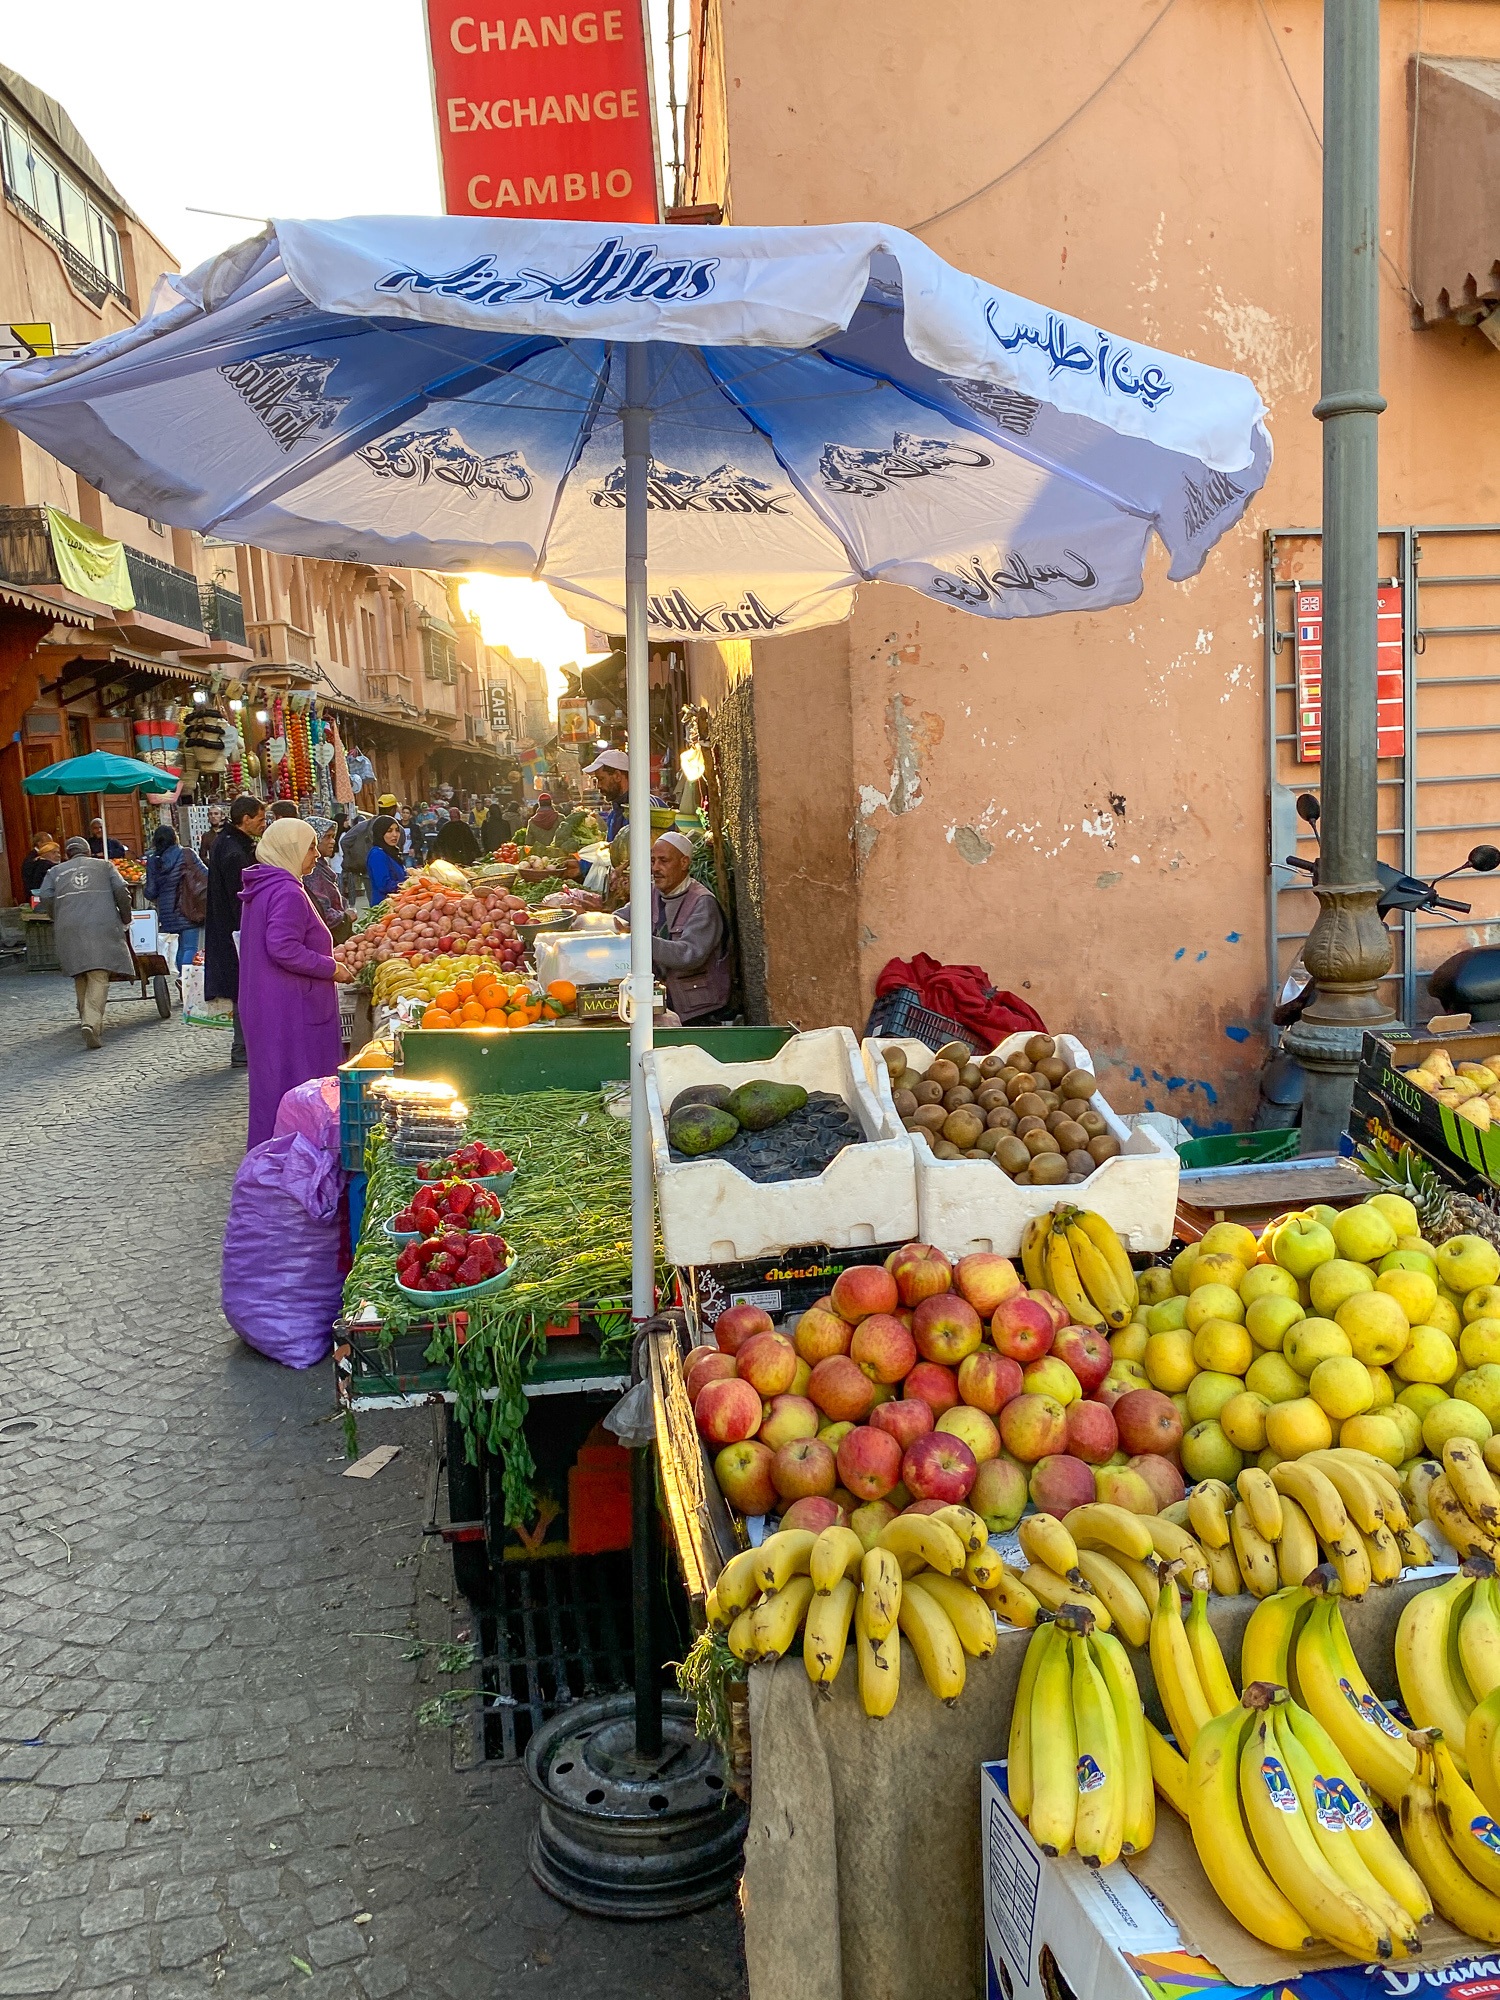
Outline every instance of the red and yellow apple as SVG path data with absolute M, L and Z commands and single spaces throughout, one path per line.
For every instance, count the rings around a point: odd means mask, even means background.
M 763 1408 L 760 1396 L 749 1383 L 736 1377 L 708 1382 L 702 1389 L 694 1405 L 694 1417 L 701 1435 L 711 1445 L 726 1445 L 752 1438 L 761 1424 Z
M 1066 1449 L 1068 1453 L 1092 1465 L 1105 1463 L 1118 1448 L 1118 1432 L 1111 1409 L 1106 1404 L 1090 1399 L 1080 1399 L 1066 1409 Z
M 730 1354 L 736 1354 L 740 1346 L 752 1336 L 774 1330 L 772 1319 L 761 1308 L 749 1305 L 731 1306 L 718 1317 L 713 1330 L 716 1343 L 721 1350 Z
M 967 1445 L 977 1464 L 997 1456 L 1000 1450 L 999 1432 L 993 1419 L 983 1411 L 965 1404 L 961 1404 L 944 1413 L 935 1426 L 936 1430 L 961 1439 Z
M 772 1475 L 774 1455 L 770 1448 L 755 1439 L 744 1439 L 721 1448 L 715 1457 L 714 1468 L 717 1483 L 732 1506 L 745 1516 L 763 1515 L 774 1509 L 778 1496 Z
M 852 1265 L 840 1273 L 833 1286 L 830 1295 L 834 1311 L 852 1325 L 873 1314 L 891 1314 L 900 1303 L 895 1280 L 883 1265 Z
M 780 1497 L 788 1501 L 810 1496 L 830 1496 L 837 1482 L 835 1454 L 816 1438 L 799 1438 L 782 1446 L 774 1452 L 771 1470 L 772 1481 Z
M 934 1362 L 918 1361 L 903 1381 L 902 1392 L 904 1397 L 917 1399 L 927 1404 L 936 1416 L 960 1401 L 961 1395 L 955 1370 Z
M 739 1378 L 746 1382 L 764 1398 L 772 1398 L 789 1392 L 796 1375 L 798 1357 L 792 1342 L 781 1334 L 773 1331 L 753 1335 L 742 1344 L 736 1355 Z
M 914 1499 L 934 1499 L 947 1502 L 962 1501 L 971 1489 L 977 1472 L 977 1463 L 970 1448 L 962 1439 L 934 1430 L 916 1439 L 907 1449 L 901 1461 L 901 1480 Z
M 900 1304 L 913 1309 L 925 1299 L 948 1291 L 952 1283 L 953 1272 L 949 1259 L 939 1250 L 929 1245 L 914 1242 L 902 1246 L 887 1258 L 886 1267 L 896 1283 Z
M 793 1333 L 793 1340 L 797 1353 L 812 1366 L 831 1355 L 849 1353 L 852 1334 L 849 1322 L 832 1311 L 815 1306 L 810 1308 L 799 1317 Z
M 896 1438 L 872 1425 L 855 1427 L 841 1443 L 837 1455 L 837 1472 L 844 1485 L 862 1502 L 883 1499 L 899 1481 L 902 1472 L 903 1450 Z
M 989 1320 L 997 1307 L 1023 1290 L 1023 1281 L 1009 1258 L 991 1252 L 973 1252 L 959 1259 L 953 1270 L 953 1289 L 973 1307 L 983 1320 Z
M 1091 1467 L 1078 1458 L 1068 1454 L 1051 1454 L 1036 1462 L 1031 1473 L 1029 1485 L 1031 1498 L 1038 1510 L 1061 1518 L 1076 1507 L 1087 1504 L 1095 1498 L 1095 1476 Z
M 997 1307 L 991 1319 L 990 1334 L 997 1351 L 1017 1361 L 1023 1368 L 1040 1359 L 1050 1352 L 1058 1327 L 1052 1315 L 1037 1297 L 1022 1292 Z
M 962 1402 L 994 1416 L 1015 1396 L 1022 1393 L 1023 1384 L 1021 1364 L 989 1347 L 983 1346 L 964 1358 L 958 1369 L 958 1391 Z
M 813 1369 L 808 1388 L 809 1399 L 831 1420 L 859 1422 L 868 1414 L 873 1405 L 875 1385 L 848 1355 L 836 1355 L 819 1362 Z
M 981 1345 L 983 1329 L 979 1316 L 968 1302 L 953 1292 L 926 1297 L 914 1310 L 912 1330 L 917 1350 L 924 1360 L 954 1367 Z
M 885 1313 L 874 1313 L 861 1320 L 854 1330 L 849 1351 L 850 1357 L 874 1382 L 884 1385 L 895 1384 L 907 1375 L 918 1357 L 913 1335 L 898 1317 Z
M 810 1399 L 789 1392 L 773 1397 L 766 1406 L 758 1434 L 759 1438 L 774 1451 L 794 1441 L 816 1437 L 820 1423 L 820 1414 Z
M 1014 1457 L 1027 1465 L 1064 1450 L 1066 1442 L 1066 1412 L 1064 1406 L 1051 1397 L 1042 1394 L 1024 1393 L 1008 1401 L 999 1413 L 998 1426 L 1003 1446 Z
M 870 1424 L 895 1438 L 903 1450 L 919 1436 L 934 1428 L 934 1413 L 926 1403 L 914 1398 L 891 1399 L 870 1412 Z

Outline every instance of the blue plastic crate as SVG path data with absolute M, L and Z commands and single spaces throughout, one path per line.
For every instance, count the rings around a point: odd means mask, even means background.
M 339 1069 L 341 1162 L 345 1172 L 362 1175 L 365 1169 L 365 1149 L 369 1136 L 381 1119 L 379 1108 L 369 1094 L 370 1084 L 391 1074 L 391 1068 L 359 1068 L 347 1063 Z
M 974 1053 L 980 1052 L 974 1036 L 961 1024 L 925 1007 L 916 989 L 899 987 L 875 1000 L 866 1029 L 866 1037 L 894 1039 L 904 1037 L 919 1040 L 934 1051 L 951 1042 L 962 1042 Z

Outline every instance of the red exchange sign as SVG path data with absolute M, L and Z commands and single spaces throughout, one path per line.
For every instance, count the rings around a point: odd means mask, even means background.
M 495 15 L 466 12 L 464 0 L 427 0 L 426 10 L 446 213 L 642 222 L 659 221 L 658 173 L 645 0 L 624 0 L 617 6 Z

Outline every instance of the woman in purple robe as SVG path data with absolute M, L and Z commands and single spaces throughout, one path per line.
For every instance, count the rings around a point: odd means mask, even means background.
M 271 1137 L 283 1092 L 308 1080 L 333 1074 L 344 1058 L 335 983 L 350 976 L 335 965 L 331 934 L 305 891 L 302 879 L 315 863 L 318 847 L 316 830 L 304 820 L 273 820 L 258 843 L 255 863 L 244 870 L 241 889 L 239 1013 L 243 1022 L 249 1069 L 248 1148 Z

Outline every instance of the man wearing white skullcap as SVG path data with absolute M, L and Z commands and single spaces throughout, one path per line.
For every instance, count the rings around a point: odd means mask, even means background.
M 726 1007 L 730 992 L 730 969 L 725 918 L 713 893 L 689 875 L 694 846 L 686 836 L 673 830 L 659 835 L 651 848 L 652 967 L 665 983 L 668 1007 L 686 1024 L 716 1015 Z M 618 912 L 615 920 L 621 930 L 629 927 L 629 908 Z

